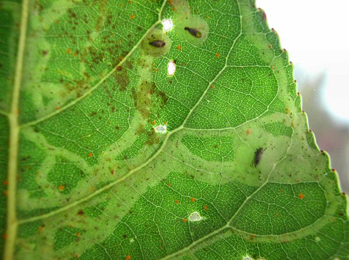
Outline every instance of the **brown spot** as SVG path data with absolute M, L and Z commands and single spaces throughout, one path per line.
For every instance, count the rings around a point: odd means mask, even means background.
M 67 49 L 67 54 L 70 54 L 71 53 L 71 49 Z
M 81 233 L 77 232 L 79 233 L 76 233 L 76 236 L 79 236 L 77 237 L 81 236 Z
M 211 89 L 214 89 L 216 87 L 213 85 L 211 85 Z
M 117 68 L 117 71 L 121 71 L 122 69 L 121 65 L 120 67 L 119 65 Z
M 251 134 L 252 130 L 251 129 L 247 129 L 246 131 L 246 135 L 247 135 Z
M 133 19 L 135 18 L 135 15 L 133 14 L 131 14 L 130 18 Z
M 7 237 L 7 234 L 3 234 L 2 237 L 5 241 Z
M 4 190 L 3 194 L 5 195 L 3 196 L 8 196 L 8 190 Z
M 168 186 L 171 187 L 173 185 L 170 183 L 168 183 Z
M 61 186 L 58 187 L 59 190 L 62 191 L 66 188 L 65 187 L 61 185 Z
M 187 219 L 185 218 L 182 219 L 183 222 L 187 222 Z
M 48 54 L 48 50 L 42 50 L 42 55 L 45 56 Z
M 175 203 L 178 204 L 181 202 L 178 200 L 176 200 Z
M 39 232 L 42 232 L 44 229 L 44 227 L 40 226 L 39 228 Z
M 92 157 L 94 155 L 91 153 L 92 152 L 88 153 L 88 157 Z
M 195 198 L 191 198 L 191 202 L 194 202 L 195 200 Z
M 79 210 L 77 214 L 80 215 L 84 215 L 84 214 L 83 210 Z
M 216 53 L 215 57 L 216 56 L 218 58 L 220 58 L 221 54 L 220 56 L 220 53 Z
M 6 185 L 4 186 L 8 185 L 8 181 L 6 179 L 4 182 L 3 180 L 3 185 Z
M 301 193 L 297 196 L 301 199 L 302 199 L 306 196 L 302 193 Z
M 208 210 L 208 206 L 205 204 L 203 208 L 206 212 Z

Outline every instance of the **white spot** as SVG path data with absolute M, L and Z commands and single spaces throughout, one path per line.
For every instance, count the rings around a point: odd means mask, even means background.
M 162 21 L 163 29 L 166 33 L 167 32 L 173 29 L 173 23 L 171 19 L 165 19 Z
M 135 241 L 134 238 L 132 238 L 128 241 L 131 243 L 133 243 Z
M 321 240 L 320 237 L 316 236 L 318 237 L 315 237 L 315 241 L 318 242 Z
M 156 133 L 165 134 L 167 131 L 167 126 L 166 124 L 164 125 L 159 125 L 155 127 L 154 126 L 154 130 Z
M 253 258 L 252 258 L 248 255 L 244 256 L 243 255 L 243 260 L 253 260 Z
M 195 222 L 200 221 L 203 219 L 198 212 L 195 212 L 191 213 L 189 217 L 189 221 Z
M 170 60 L 168 64 L 168 68 L 167 66 L 168 72 L 168 76 L 173 76 L 175 72 L 176 68 L 176 65 L 174 61 L 172 60 Z

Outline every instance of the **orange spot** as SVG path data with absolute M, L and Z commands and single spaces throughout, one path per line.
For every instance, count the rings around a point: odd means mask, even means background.
M 167 122 L 164 122 L 164 125 L 167 125 Z
M 181 221 L 186 222 L 187 222 L 187 219 L 185 218 Z
M 6 197 L 8 195 L 8 191 L 6 190 L 5 189 L 3 193 Z
M 177 46 L 177 49 L 180 50 L 181 50 L 181 46 Z
M 128 254 L 125 259 L 126 260 L 130 260 L 131 258 L 130 254 L 129 256 Z
M 77 237 L 81 236 L 81 233 L 76 233 L 76 236 L 79 236 Z
M 129 0 L 129 3 L 132 4 L 134 2 L 131 0 Z
M 2 237 L 5 241 L 7 237 L 7 234 L 3 234 Z
M 121 62 L 124 58 L 122 55 L 120 58 L 120 60 Z
M 4 186 L 8 185 L 8 181 L 6 179 L 4 182 L 3 180 L 3 185 L 6 185 Z
M 216 53 L 215 57 L 216 56 L 218 59 L 220 57 L 220 53 Z
M 247 135 L 251 134 L 252 130 L 251 129 L 247 129 L 246 131 L 246 135 Z
M 96 189 L 93 187 L 91 187 L 88 189 L 92 192 Z
M 39 232 L 42 232 L 44 229 L 44 227 L 40 226 L 39 228 Z
M 56 107 L 56 110 L 60 110 L 62 108 L 60 107 Z
M 214 85 L 211 85 L 211 89 L 214 89 L 215 88 Z
M 64 186 L 59 186 L 58 189 L 62 191 L 65 189 Z
M 194 202 L 195 200 L 195 198 L 191 198 L 191 202 Z
M 92 157 L 94 155 L 91 153 L 92 152 L 88 153 L 88 157 Z
M 300 193 L 298 197 L 301 199 L 302 199 L 306 196 L 302 193 Z
M 75 58 L 78 54 L 76 51 L 74 54 Z
M 169 4 L 173 5 L 171 4 L 173 4 L 173 0 L 169 0 Z
M 71 49 L 67 49 L 67 54 L 70 54 L 71 53 Z
M 76 254 L 76 258 L 80 258 L 81 255 L 80 254 Z
M 132 19 L 136 18 L 135 17 L 134 13 L 133 15 L 132 13 L 130 17 L 132 18 L 130 19 Z
M 123 7 L 123 3 L 121 3 L 120 6 Z
M 203 209 L 207 211 L 208 210 L 208 206 L 205 204 L 203 208 L 205 208 Z
M 206 15 L 206 19 L 209 19 L 211 17 L 207 16 Z
M 170 183 L 168 183 L 168 186 L 171 187 L 173 185 Z
M 176 10 L 176 8 L 172 8 L 172 11 L 175 12 Z
M 175 201 L 177 205 L 178 204 L 181 202 L 178 200 Z
M 289 108 L 286 108 L 286 114 L 289 114 Z

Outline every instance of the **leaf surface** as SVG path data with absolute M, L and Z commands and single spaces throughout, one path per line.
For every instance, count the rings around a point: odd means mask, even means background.
M 264 12 L 256 8 L 253 0 L 220 1 L 170 1 L 48 0 L 0 2 L 1 31 L 0 94 L 0 165 L 3 184 L 1 201 L 3 241 L 1 247 L 7 259 L 276 259 L 349 259 L 349 233 L 346 196 L 341 193 L 336 172 L 330 169 L 328 155 L 318 149 L 313 133 L 308 130 L 306 114 L 301 111 L 301 100 L 293 80 L 293 70 L 286 51 L 281 49 L 276 31 L 268 29 Z M 165 33 L 163 19 L 171 19 L 174 27 Z M 168 63 L 175 63 L 175 74 L 168 75 Z

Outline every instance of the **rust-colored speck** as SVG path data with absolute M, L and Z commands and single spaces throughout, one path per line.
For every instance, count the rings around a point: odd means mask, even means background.
M 206 18 L 207 19 L 211 18 L 207 15 Z
M 176 200 L 175 203 L 178 204 L 181 202 L 178 200 Z
M 218 58 L 221 56 L 220 53 L 216 53 L 215 57 L 216 56 Z
M 121 62 L 124 58 L 122 55 L 120 58 Z
M 169 4 L 173 5 L 171 4 L 173 4 L 173 0 L 169 0 Z
M 133 14 L 131 14 L 130 18 L 133 19 L 135 18 L 135 15 Z
M 70 54 L 71 53 L 71 49 L 67 49 L 67 54 Z
M 156 125 L 156 121 L 154 120 L 152 123 L 152 125 Z
M 94 155 L 91 153 L 92 152 L 88 153 L 88 157 L 92 157 Z
M 4 182 L 3 180 L 3 185 L 6 185 L 4 186 L 8 185 L 8 181 L 6 179 Z
M 132 4 L 134 2 L 131 0 L 129 0 L 129 3 Z
M 2 237 L 5 241 L 7 237 L 7 234 L 3 234 Z
M 77 232 L 79 233 L 76 233 L 76 236 L 79 236 L 77 237 L 81 236 L 81 233 Z
M 286 114 L 289 114 L 289 108 L 284 109 L 286 110 Z
M 334 167 L 332 170 L 331 168 L 332 172 L 336 172 L 335 171 Z
M 120 7 L 123 7 L 124 6 L 122 2 L 120 5 Z
M 8 190 L 4 190 L 3 194 L 6 196 L 8 196 Z
M 203 209 L 207 211 L 208 210 L 208 206 L 205 204 L 203 208 L 205 208 Z
M 56 110 L 60 110 L 62 108 L 58 106 L 57 108 L 56 106 Z
M 211 89 L 214 89 L 215 88 L 214 85 L 211 85 Z
M 306 196 L 302 193 L 301 193 L 297 196 L 301 199 L 302 199 Z
M 246 135 L 247 135 L 251 134 L 252 130 L 251 129 L 247 129 L 246 131 Z
M 42 232 L 44 229 L 44 227 L 40 226 L 39 228 L 39 232 Z
M 62 191 L 65 189 L 64 186 L 62 186 L 62 185 L 57 188 Z
M 122 69 L 121 65 L 120 67 L 119 65 L 117 68 L 117 71 L 121 71 Z
M 76 258 L 80 258 L 81 255 L 80 254 L 76 254 Z
M 177 49 L 180 50 L 181 50 L 181 46 L 177 46 Z
M 131 258 L 130 254 L 129 256 L 128 254 L 125 259 L 126 260 L 130 260 Z
M 173 185 L 170 183 L 168 183 L 168 186 L 171 187 Z
M 191 202 L 194 202 L 195 200 L 195 198 L 191 198 Z
M 186 222 L 187 222 L 187 219 L 185 218 L 181 221 Z

